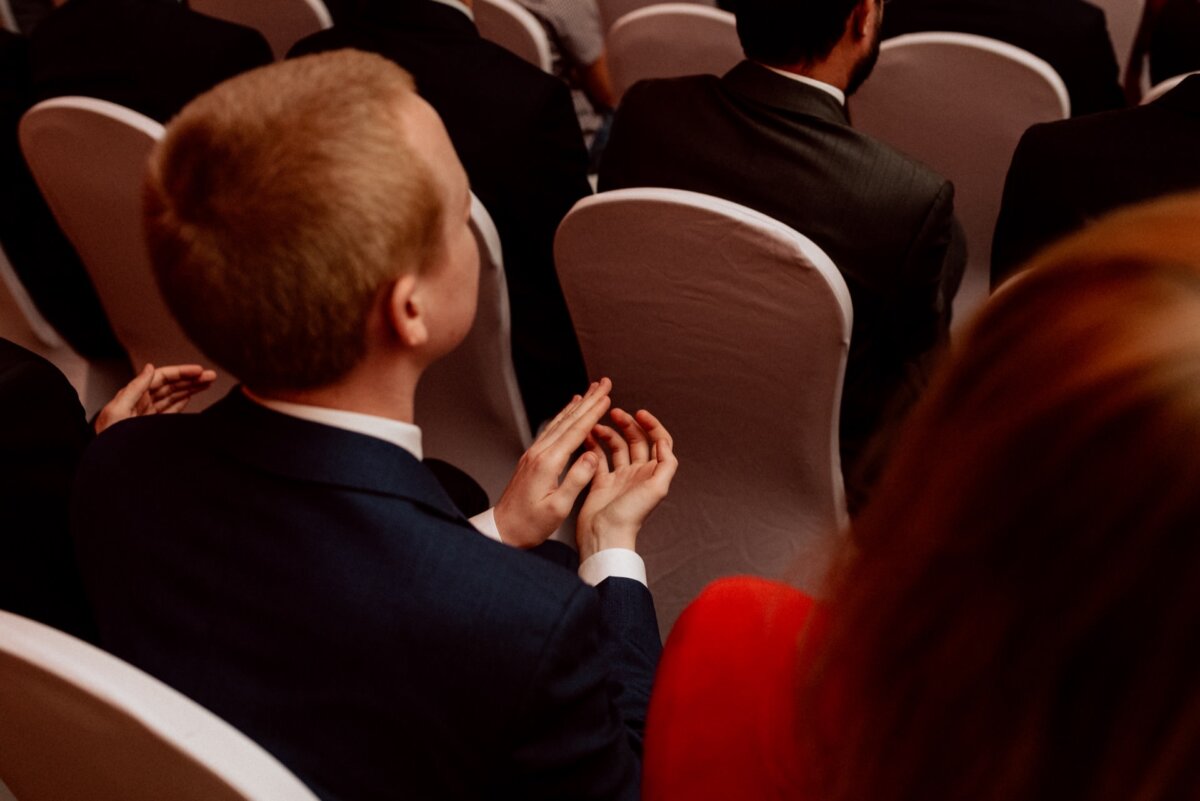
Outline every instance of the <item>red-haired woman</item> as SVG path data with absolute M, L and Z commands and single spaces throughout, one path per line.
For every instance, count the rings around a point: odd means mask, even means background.
M 1200 798 L 1200 199 L 1200 194 L 1122 212 L 1043 253 L 989 303 L 909 421 L 874 499 L 854 525 L 852 552 L 845 554 L 820 605 L 781 583 L 734 578 L 711 586 L 681 618 L 667 646 L 652 699 L 646 744 L 644 795 L 650 801 L 665 799 L 811 799 L 818 801 L 1182 801 Z

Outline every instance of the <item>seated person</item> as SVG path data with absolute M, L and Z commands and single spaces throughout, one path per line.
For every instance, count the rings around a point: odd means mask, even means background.
M 1143 13 L 1131 51 L 1125 77 L 1125 92 L 1131 104 L 1136 104 L 1142 96 L 1142 78 L 1147 55 L 1150 63 L 1150 85 L 1154 86 L 1176 76 L 1200 70 L 1200 4 L 1193 0 L 1147 0 L 1143 7 Z
M 515 372 L 532 431 L 552 417 L 586 380 L 582 357 L 553 263 L 553 239 L 560 221 L 576 202 L 592 192 L 587 180 L 587 156 L 568 90 L 561 82 L 497 44 L 481 37 L 474 23 L 471 0 L 362 0 L 360 11 L 349 21 L 301 40 L 289 53 L 289 57 L 350 47 L 386 56 L 412 74 L 422 95 L 442 119 L 475 194 L 491 215 L 501 241 L 512 323 L 511 345 Z
M 1062 79 L 1069 93 L 1072 117 L 1125 106 L 1116 57 L 1102 9 L 1086 0 L 892 0 L 888 5 L 884 23 L 884 38 L 924 31 L 952 31 L 988 37 L 1016 46 L 1047 62 Z
M 1200 159 L 1192 157 L 1200 137 L 1200 76 L 1191 77 L 1152 104 L 1122 110 L 1033 126 L 1021 138 L 1009 170 L 993 241 L 992 286 L 996 287 L 1041 247 L 1116 208 L 1168 194 L 1200 188 Z
M 28 43 L 27 105 L 57 96 L 81 95 L 115 102 L 164 123 L 197 94 L 240 72 L 273 61 L 267 41 L 255 30 L 194 12 L 176 0 L 69 0 L 37 25 Z M 43 315 L 79 353 L 93 360 L 127 360 L 124 351 L 114 336 L 86 270 L 45 203 L 16 146 L 14 130 L 11 144 L 0 137 L 0 147 L 11 148 L 0 156 L 10 160 L 0 168 L 10 170 L 0 185 L 0 205 L 12 214 L 0 216 L 0 239 L 19 277 Z
M 536 16 L 546 31 L 550 40 L 554 74 L 567 82 L 571 89 L 576 112 L 586 144 L 593 153 L 592 163 L 598 163 L 597 153 L 604 145 L 602 130 L 610 118 L 611 111 L 617 104 L 608 69 L 605 48 L 605 37 L 596 0 L 519 0 L 520 4 Z
M 647 799 L 817 799 L 852 801 L 977 798 L 1176 801 L 1193 797 L 1200 782 L 1200 690 L 1200 493 L 1200 233 L 1200 194 L 1116 214 L 1042 254 L 1013 282 L 993 296 L 910 419 L 869 508 L 860 516 L 821 605 L 780 583 L 747 578 L 714 583 L 679 620 L 667 645 L 654 689 L 647 729 L 644 795 Z
M 748 58 L 722 77 L 706 75 L 638 82 L 622 99 L 600 171 L 598 188 L 667 187 L 718 196 L 762 212 L 806 235 L 830 257 L 847 283 L 853 306 L 853 325 L 840 412 L 840 448 L 848 502 L 852 512 L 865 502 L 892 427 L 924 388 L 930 363 L 947 336 L 952 302 L 965 266 L 965 246 L 953 216 L 953 185 L 917 162 L 852 128 L 844 101 L 868 78 L 878 52 L 882 6 L 875 0 L 817 0 L 801 3 L 772 0 L 740 0 L 737 12 L 738 34 Z
M 68 530 L 68 510 L 71 484 L 81 455 L 94 435 L 127 417 L 182 411 L 191 395 L 208 387 L 216 375 L 193 364 L 158 368 L 149 365 L 100 412 L 93 426 L 89 426 L 75 389 L 52 363 L 14 343 L 0 338 L 0 484 L 0 506 L 3 556 L 0 560 L 0 607 L 55 627 L 92 642 L 97 637 L 77 571 Z
M 637 798 L 643 715 L 660 645 L 643 563 L 633 549 L 642 521 L 665 495 L 676 466 L 668 433 L 651 414 L 610 411 L 615 428 L 601 424 L 612 383 L 596 381 L 548 424 L 521 462 L 501 500 L 472 527 L 421 463 L 421 431 L 412 424 L 414 392 L 423 370 L 462 341 L 475 315 L 479 263 L 470 228 L 468 181 L 437 114 L 415 93 L 409 75 L 381 56 L 345 50 L 286 61 L 234 78 L 192 102 L 172 123 L 151 158 L 145 191 L 148 247 L 163 297 L 193 342 L 247 383 L 201 414 L 125 422 L 89 448 L 80 468 L 72 511 L 72 532 L 104 647 L 192 697 L 266 747 L 323 798 Z M 579 575 L 522 550 L 545 542 L 590 482 L 578 519 Z

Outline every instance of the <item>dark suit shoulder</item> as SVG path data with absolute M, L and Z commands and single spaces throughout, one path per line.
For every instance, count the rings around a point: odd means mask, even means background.
M 0 339 L 0 395 L 3 411 L 0 415 L 0 435 L 8 452 L 22 443 L 32 448 L 65 441 L 83 444 L 89 436 L 85 416 L 76 391 L 61 372 L 47 360 L 6 339 Z

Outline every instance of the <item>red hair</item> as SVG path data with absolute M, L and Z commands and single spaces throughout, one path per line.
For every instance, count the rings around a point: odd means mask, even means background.
M 911 417 L 872 502 L 854 526 L 854 548 L 831 579 L 829 632 L 801 691 L 801 714 L 815 783 L 812 797 L 827 801 L 999 801 L 1070 798 L 1076 801 L 1184 801 L 1200 793 L 1200 194 L 1121 212 L 1040 255 L 987 305 Z M 839 691 L 836 718 L 821 709 L 831 684 Z

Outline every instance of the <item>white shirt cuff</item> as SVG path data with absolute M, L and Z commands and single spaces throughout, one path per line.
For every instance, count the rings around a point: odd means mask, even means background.
M 621 548 L 611 548 L 596 552 L 580 565 L 578 573 L 581 579 L 594 587 L 607 578 L 613 577 L 633 579 L 647 586 L 645 565 L 642 557 L 632 550 Z
M 494 514 L 494 506 L 468 520 L 480 533 L 499 542 L 503 542 L 496 524 Z

